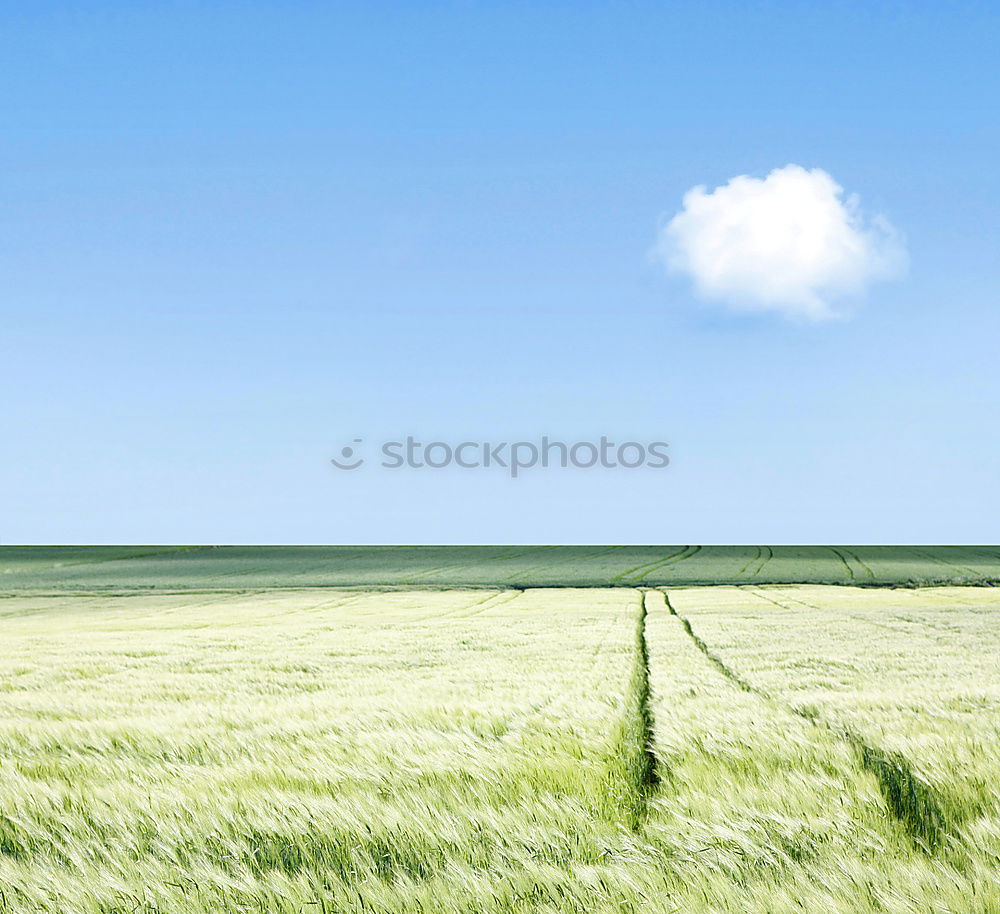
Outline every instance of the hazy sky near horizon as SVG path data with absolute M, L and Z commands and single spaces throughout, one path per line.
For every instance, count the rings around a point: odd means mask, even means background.
M 888 3 L 135 3 L 5 5 L 0 13 L 3 82 L 0 193 L 0 543 L 117 542 L 996 542 L 1000 537 L 999 343 L 1000 335 L 1000 8 L 995 4 Z M 689 277 L 669 273 L 650 251 L 692 187 L 717 188 L 743 174 L 759 180 L 791 163 L 828 174 L 870 214 L 884 214 L 905 240 L 910 266 L 822 321 L 775 311 L 743 311 L 700 297 Z M 422 440 L 667 440 L 673 460 L 668 470 L 534 469 L 516 480 L 491 470 L 385 470 L 373 465 L 378 443 L 410 434 Z M 369 465 L 338 472 L 328 461 L 358 437 Z

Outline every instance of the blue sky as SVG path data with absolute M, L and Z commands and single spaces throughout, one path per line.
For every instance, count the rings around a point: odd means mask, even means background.
M 337 4 L 8 4 L 0 9 L 3 132 L 0 136 L 0 383 L 4 392 L 0 445 L 0 542 L 996 542 L 1000 514 L 997 341 L 1000 331 L 1000 69 L 995 65 L 1000 8 L 990 4 L 767 3 Z M 872 286 L 846 319 L 814 322 L 735 310 L 698 298 L 688 278 L 669 274 L 648 256 L 659 231 L 695 184 L 714 188 L 741 174 L 759 177 L 790 163 L 823 170 L 904 233 L 911 263 L 905 278 Z M 670 441 L 669 470 L 537 470 L 515 481 L 488 471 L 334 471 L 327 460 L 356 436 L 368 447 L 411 433 L 426 441 L 611 438 Z

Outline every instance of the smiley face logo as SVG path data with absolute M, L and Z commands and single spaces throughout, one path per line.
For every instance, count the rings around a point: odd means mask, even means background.
M 359 456 L 357 452 L 358 450 L 354 445 L 359 445 L 364 439 L 357 438 L 353 440 L 353 445 L 346 446 L 341 449 L 339 455 L 341 459 L 335 457 L 331 458 L 331 463 L 339 469 L 344 470 L 354 470 L 361 466 L 364 462 L 364 458 Z

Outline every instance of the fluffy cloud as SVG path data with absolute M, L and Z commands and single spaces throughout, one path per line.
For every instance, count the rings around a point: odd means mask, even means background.
M 824 171 L 791 164 L 760 179 L 742 175 L 709 193 L 704 186 L 694 187 L 684 195 L 682 210 L 662 229 L 652 254 L 674 272 L 691 275 L 699 295 L 748 310 L 773 310 L 790 317 L 819 320 L 835 316 L 834 302 L 862 294 L 871 281 L 896 277 L 907 270 L 907 254 L 900 238 L 885 218 L 864 219 L 856 195 L 844 197 L 842 188 Z

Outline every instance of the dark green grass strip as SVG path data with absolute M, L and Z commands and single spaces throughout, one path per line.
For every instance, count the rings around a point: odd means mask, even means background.
M 650 663 L 647 634 L 648 607 L 644 593 L 637 631 L 636 700 L 639 711 L 643 736 L 643 758 L 640 770 L 640 783 L 646 795 L 659 784 L 657 758 L 654 747 L 654 736 L 655 730 L 651 704 Z
M 887 803 L 894 814 L 921 849 L 933 853 L 941 844 L 948 830 L 948 825 L 940 802 L 933 788 L 917 777 L 904 757 L 897 753 L 891 753 L 867 743 L 853 732 L 844 731 L 844 735 L 855 747 L 864 768 L 876 776 Z
M 933 854 L 941 845 L 950 829 L 940 801 L 934 788 L 918 777 L 904 756 L 873 745 L 852 729 L 826 720 L 814 709 L 804 709 L 781 701 L 769 693 L 753 685 L 724 663 L 694 631 L 688 619 L 678 613 L 664 591 L 665 602 L 670 613 L 676 617 L 697 648 L 725 678 L 742 690 L 784 707 L 801 718 L 830 731 L 849 744 L 856 753 L 862 767 L 875 777 L 888 807 L 918 848 L 928 854 Z
M 1000 584 L 1000 563 L 993 547 L 914 547 L 836 546 L 794 547 L 676 546 L 505 546 L 207 547 L 117 547 L 0 547 L 0 596 L 12 593 L 142 592 L 191 590 L 338 587 L 417 587 L 494 586 L 508 583 L 544 587 L 629 587 L 640 581 L 652 586 L 760 583 L 805 583 L 911 587 L 950 584 L 993 586 Z M 131 550 L 154 553 L 141 558 L 120 553 Z
M 649 654 L 646 632 L 647 607 L 644 594 L 640 599 L 636 621 L 631 677 L 627 688 L 625 705 L 609 758 L 602 795 L 608 817 L 617 821 L 624 821 L 632 830 L 639 830 L 645 819 L 649 800 L 659 781 L 656 758 L 653 745 L 654 729 L 650 697 Z

